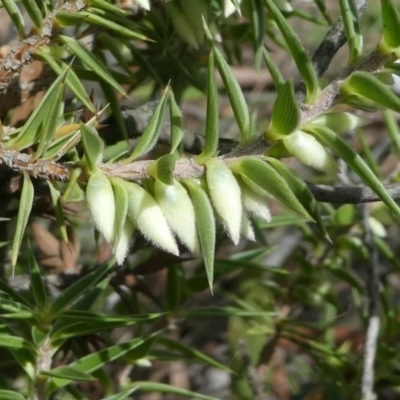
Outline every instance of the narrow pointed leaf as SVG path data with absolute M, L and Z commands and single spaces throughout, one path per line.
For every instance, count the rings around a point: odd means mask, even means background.
M 0 398 L 3 400 L 26 400 L 26 398 L 20 394 L 14 391 L 8 390 L 0 390 Z
M 400 134 L 398 124 L 391 110 L 384 110 L 383 113 L 383 117 L 388 133 L 390 139 L 394 150 L 397 156 L 400 157 Z
M 119 65 L 124 71 L 128 75 L 134 80 L 136 80 L 136 77 L 131 68 L 126 60 L 126 57 L 122 54 L 121 49 L 121 44 L 124 42 L 116 42 L 116 39 L 112 37 L 108 34 L 103 32 L 97 36 L 97 40 L 101 43 L 103 48 L 109 50 L 115 58 Z
M 359 175 L 363 182 L 373 190 L 379 197 L 396 215 L 400 216 L 400 209 L 396 202 L 393 200 L 384 187 L 382 183 L 371 170 L 362 158 L 356 153 L 354 149 L 341 138 L 332 131 L 330 129 L 318 126 L 315 126 L 310 133 L 314 134 L 317 138 L 334 152 L 338 156 L 344 160 L 349 166 L 352 169 Z
M 121 94 L 124 96 L 127 96 L 125 92 L 118 83 L 109 72 L 105 66 L 97 59 L 84 47 L 74 39 L 70 37 L 62 35 L 57 36 L 71 51 L 74 54 L 91 70 Z
M 233 174 L 227 166 L 220 160 L 213 159 L 206 164 L 206 176 L 208 189 L 212 203 L 228 234 L 234 244 L 238 244 L 240 237 L 240 229 L 242 209 L 240 188 Z
M 310 134 L 299 130 L 291 134 L 284 137 L 282 141 L 288 151 L 299 160 L 306 165 L 318 170 L 332 173 L 336 173 L 338 170 L 337 164 L 332 156 L 324 146 Z
M 124 36 L 131 39 L 142 40 L 147 40 L 149 39 L 145 36 L 126 27 L 121 24 L 115 23 L 111 19 L 107 19 L 108 12 L 105 12 L 105 19 L 101 16 L 97 15 L 89 8 L 87 12 L 81 12 L 82 15 L 84 15 L 86 21 L 92 24 L 97 25 L 110 30 L 117 34 Z M 111 13 L 109 18 L 113 18 Z
M 251 22 L 253 34 L 253 42 L 255 58 L 255 67 L 257 72 L 259 72 L 264 48 L 263 43 L 265 32 L 265 20 L 264 9 L 262 5 L 261 0 L 251 0 Z
M 90 273 L 86 275 L 70 286 L 62 292 L 52 304 L 50 308 L 50 314 L 55 316 L 62 311 L 69 305 L 77 300 L 80 296 L 88 291 L 91 287 L 95 286 L 98 282 L 104 278 L 107 273 L 114 267 L 114 262 L 109 262 L 96 268 Z
M 41 29 L 42 27 L 43 17 L 39 7 L 38 6 L 37 2 L 34 0 L 22 0 L 22 2 L 24 6 L 27 13 L 37 29 Z
M 12 336 L 8 334 L 6 334 L 0 333 L 0 348 L 15 349 L 21 349 L 32 350 L 34 349 L 34 345 L 26 340 L 22 338 L 18 337 L 14 335 Z
M 113 248 L 116 261 L 118 265 L 122 265 L 124 261 L 128 254 L 129 248 L 130 243 L 136 228 L 132 221 L 126 219 L 124 225 L 122 229 L 120 238 L 117 245 Z
M 162 383 L 142 381 L 137 381 L 133 383 L 131 388 L 119 394 L 108 397 L 103 400 L 124 400 L 129 397 L 133 393 L 137 391 L 152 392 L 157 392 L 170 394 L 179 396 L 183 396 L 188 399 L 205 400 L 217 400 L 217 398 L 197 393 L 184 389 L 174 386 Z
M 306 101 L 307 103 L 312 104 L 316 97 L 318 90 L 318 77 L 312 66 L 312 64 L 299 38 L 275 4 L 273 0 L 263 0 L 272 18 L 277 25 L 284 39 L 294 61 L 305 84 L 307 90 Z
M 55 182 L 47 181 L 50 190 L 51 198 L 54 209 L 55 214 L 58 228 L 61 234 L 62 239 L 68 243 L 68 238 L 66 226 L 65 222 L 63 209 L 61 201 L 61 192 L 57 188 Z
M 160 131 L 164 115 L 164 112 L 167 95 L 169 91 L 168 87 L 164 92 L 164 93 L 157 106 L 146 128 L 140 137 L 132 153 L 128 158 L 124 160 L 125 163 L 129 163 L 149 152 L 153 148 L 156 143 L 159 136 Z
M 310 124 L 325 126 L 337 133 L 345 133 L 354 129 L 362 127 L 370 123 L 370 121 L 368 120 L 348 112 L 330 112 L 322 115 L 312 120 Z
M 360 145 L 361 150 L 360 153 L 363 158 L 364 158 L 366 163 L 374 174 L 382 181 L 382 177 L 380 173 L 379 166 L 372 153 L 370 147 L 367 142 L 365 138 L 364 133 L 361 129 L 357 129 L 356 131 L 356 135 Z
M 80 123 L 80 128 L 82 141 L 84 152 L 86 164 L 90 172 L 94 171 L 95 168 L 98 163 L 101 162 L 102 157 L 102 153 L 104 149 L 104 144 L 102 140 L 98 134 L 94 129 L 89 127 L 82 123 Z
M 173 172 L 176 162 L 179 157 L 177 153 L 169 154 L 162 156 L 157 160 L 152 163 L 148 166 L 147 171 L 150 176 L 166 185 L 174 185 L 173 176 Z
M 136 338 L 124 343 L 119 344 L 112 346 L 79 359 L 79 360 L 69 364 L 69 367 L 74 369 L 77 371 L 88 374 L 92 373 L 103 367 L 104 365 L 120 358 L 136 348 L 152 340 L 157 334 L 153 334 L 147 336 Z M 49 391 L 50 393 L 60 388 L 65 386 L 71 382 L 71 379 L 53 378 L 49 386 Z
M 397 112 L 400 112 L 400 100 L 392 91 L 389 87 L 384 84 L 371 74 L 363 71 L 356 71 L 349 76 L 341 85 L 341 93 L 346 96 L 355 94 L 363 97 L 385 108 L 388 108 Z
M 231 369 L 210 357 L 197 350 L 185 345 L 182 343 L 171 339 L 165 336 L 161 336 L 155 340 L 159 343 L 172 350 L 178 351 L 184 355 L 191 358 L 229 373 L 233 372 Z
M 362 52 L 363 38 L 360 32 L 360 28 L 359 23 L 357 10 L 355 5 L 354 0 L 339 0 L 340 7 L 342 19 L 346 36 L 350 51 L 350 55 L 348 65 L 354 65 L 358 61 L 360 57 Z
M 109 180 L 100 170 L 97 170 L 92 173 L 88 181 L 86 192 L 86 197 L 89 208 L 95 224 L 100 233 L 102 234 L 108 243 L 111 243 L 114 237 L 115 209 L 115 201 L 112 186 Z
M 171 153 L 174 153 L 178 148 L 184 135 L 183 126 L 183 117 L 180 108 L 176 102 L 175 97 L 172 91 L 171 91 L 169 99 L 170 114 L 171 132 Z
M 39 375 L 57 378 L 65 379 L 73 381 L 95 381 L 98 379 L 83 371 L 74 368 L 69 366 L 62 366 L 49 370 L 41 370 Z
M 325 237 L 329 239 L 329 235 L 322 220 L 322 218 L 318 210 L 316 201 L 313 195 L 304 180 L 300 177 L 285 164 L 282 162 L 273 158 L 266 157 L 266 159 L 288 184 L 300 202 L 314 220 L 318 227 Z
M 30 307 L 28 301 L 22 296 L 12 288 L 11 289 L 10 285 L 1 279 L 0 280 L 0 292 L 2 292 L 2 296 L 3 302 L 6 297 L 11 299 L 17 303 L 21 303 L 20 304 L 25 306 Z M 4 296 L 5 293 L 8 296 Z
M 24 22 L 23 17 L 19 9 L 15 0 L 2 0 L 2 4 L 4 7 L 7 13 L 10 17 L 12 21 L 14 26 L 17 30 L 20 38 L 24 38 Z
M 69 68 L 66 77 L 66 83 L 67 87 L 71 90 L 88 110 L 94 113 L 97 111 L 90 99 L 83 84 L 76 74 L 72 68 Z M 50 53 L 48 48 L 40 47 L 34 51 L 46 62 L 57 75 L 61 75 L 64 69 L 65 71 L 68 67 L 68 66 L 58 61 L 52 57 Z
M 245 99 L 241 89 L 228 64 L 222 55 L 215 46 L 213 50 L 217 67 L 220 74 L 229 98 L 232 109 L 241 134 L 241 142 L 246 143 L 249 138 L 249 134 L 250 118 L 246 100 Z
M 143 188 L 137 184 L 129 182 L 125 182 L 125 186 L 128 192 L 128 216 L 134 225 L 140 230 L 147 240 L 148 240 L 165 251 L 167 251 L 175 255 L 179 255 L 179 250 L 172 234 L 165 218 L 159 206 L 153 197 Z
M 122 17 L 126 17 L 130 16 L 130 12 L 118 6 L 108 2 L 108 0 L 90 0 L 90 4 L 93 9 L 95 7 L 102 10 L 119 15 Z
M 100 84 L 105 98 L 108 103 L 108 108 L 116 123 L 121 134 L 124 139 L 123 143 L 125 143 L 130 150 L 129 142 L 128 144 L 129 136 L 126 124 L 122 112 L 120 101 L 115 90 L 102 80 Z M 106 150 L 111 146 L 107 146 L 105 150 Z
M 213 51 L 211 51 L 208 63 L 207 78 L 207 108 L 205 130 L 206 128 L 204 149 L 200 155 L 196 157 L 196 162 L 200 164 L 204 163 L 208 158 L 212 157 L 216 154 L 218 146 L 219 128 L 219 117 L 218 94 L 215 78 L 214 61 L 215 56 Z
M 396 49 L 400 47 L 400 32 L 399 28 L 400 24 L 400 13 L 398 7 L 393 0 L 381 0 L 381 11 L 383 26 L 383 37 L 379 46 L 380 51 L 385 54 L 390 54 Z
M 206 271 L 208 283 L 211 291 L 213 290 L 214 264 L 214 258 L 216 238 L 216 229 L 214 216 L 212 206 L 208 197 L 200 185 L 193 181 L 186 179 L 183 182 L 188 189 L 193 205 L 195 213 L 197 230 Z
M 15 267 L 18 256 L 23 237 L 24 237 L 25 230 L 31 211 L 33 202 L 34 194 L 34 188 L 29 175 L 24 171 L 23 175 L 24 175 L 22 190 L 18 212 L 17 222 L 12 244 L 11 263 L 13 267 Z
M 196 230 L 195 213 L 193 206 L 188 194 L 182 185 L 178 181 L 173 180 L 171 185 L 167 185 L 159 181 L 155 181 L 154 186 L 154 196 L 162 211 L 170 227 L 178 238 L 192 253 L 197 254 L 199 250 L 199 243 Z
M 42 140 L 42 136 L 43 130 L 48 122 L 48 120 L 54 118 L 54 103 L 57 102 L 60 95 L 60 90 L 62 90 L 62 82 L 65 78 L 65 74 L 62 74 L 54 81 L 33 112 L 20 131 L 17 137 L 11 141 L 12 146 L 20 150 L 24 149 Z M 44 140 L 48 141 L 50 136 L 55 132 L 49 131 L 46 139 Z
M 124 229 L 128 208 L 128 194 L 126 189 L 124 183 L 123 179 L 119 178 L 111 178 L 111 183 L 113 188 L 115 201 L 115 209 L 114 236 L 113 241 L 114 247 L 117 247 Z
M 171 21 L 175 31 L 180 37 L 183 40 L 191 46 L 198 50 L 200 44 L 198 41 L 197 35 L 191 23 L 185 14 L 180 3 L 181 2 L 168 2 L 166 8 L 169 17 Z
M 264 61 L 272 78 L 274 84 L 277 91 L 278 91 L 285 82 L 283 77 L 278 67 L 272 59 L 266 47 L 264 47 L 263 50 L 263 55 Z
M 300 122 L 300 109 L 295 97 L 294 89 L 292 81 L 288 79 L 280 88 L 272 110 L 272 118 L 266 133 L 267 140 L 275 141 L 285 136 L 290 134 L 296 130 Z
M 32 248 L 29 245 L 29 253 L 28 257 L 29 263 L 29 269 L 31 285 L 31 289 L 38 309 L 42 311 L 47 310 L 48 300 L 46 290 L 44 285 L 39 267 L 34 256 Z
M 240 160 L 232 162 L 230 165 L 232 171 L 242 176 L 246 184 L 251 184 L 250 189 L 254 189 L 261 194 L 273 196 L 287 207 L 295 211 L 305 217 L 309 217 L 309 214 L 297 198 L 287 183 L 273 167 L 267 163 L 255 157 L 247 157 Z

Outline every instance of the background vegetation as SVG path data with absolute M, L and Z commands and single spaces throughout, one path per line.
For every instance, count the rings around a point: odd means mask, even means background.
M 212 0 L 77 0 L 54 2 L 50 0 L 1 0 L 0 117 L 2 122 L 0 148 L 0 399 L 132 399 L 151 400 L 183 398 L 210 399 L 382 399 L 399 399 L 399 205 L 399 112 L 400 14 L 398 0 L 348 0 L 332 1 Z

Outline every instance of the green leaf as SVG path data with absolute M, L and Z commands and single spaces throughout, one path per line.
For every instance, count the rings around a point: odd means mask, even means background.
M 206 167 L 206 177 L 208 192 L 214 208 L 217 214 L 221 220 L 229 237 L 236 246 L 239 243 L 242 217 L 242 208 L 241 193 L 239 185 L 234 175 L 225 163 L 219 159 L 214 158 L 207 162 Z
M 39 147 L 35 155 L 36 158 L 40 157 L 41 153 L 38 153 L 39 148 L 42 153 L 49 144 L 51 138 L 54 133 L 60 108 L 55 108 L 55 103 L 60 107 L 61 97 L 63 86 L 63 80 L 66 78 L 64 73 L 54 81 L 33 112 L 20 131 L 17 137 L 10 142 L 11 147 L 21 150 L 31 146 L 35 143 L 39 142 Z M 44 143 L 42 144 L 42 139 Z
M 15 349 L 19 350 L 20 349 L 33 350 L 34 348 L 33 344 L 22 338 L 12 335 L 0 333 L 0 348 Z
M 184 396 L 188 398 L 199 400 L 218 400 L 217 398 L 197 393 L 170 385 L 161 383 L 141 381 L 137 381 L 131 385 L 132 387 L 125 392 L 105 398 L 104 400 L 124 400 L 133 393 L 137 391 L 154 392 L 168 393 L 175 395 Z
M 400 24 L 400 13 L 396 4 L 391 0 L 381 0 L 381 11 L 383 26 L 383 37 L 379 45 L 379 50 L 384 54 L 390 54 L 396 49 L 400 47 L 400 32 L 399 28 Z
M 167 87 L 155 110 L 146 128 L 140 137 L 132 153 L 128 158 L 124 160 L 124 163 L 129 163 L 135 160 L 143 155 L 147 153 L 153 148 L 157 141 L 161 128 L 163 120 L 166 101 L 169 90 L 169 87 Z
M 86 189 L 86 199 L 95 225 L 97 229 L 104 237 L 108 243 L 111 243 L 114 237 L 115 211 L 115 201 L 111 183 L 108 177 L 99 169 L 95 169 L 91 174 L 88 181 Z
M 272 78 L 274 84 L 277 91 L 278 91 L 285 82 L 283 77 L 280 71 L 278 66 L 275 63 L 270 56 L 269 52 L 265 46 L 263 49 L 263 55 L 264 61 Z
M 367 142 L 365 138 L 364 133 L 361 129 L 357 129 L 356 134 L 358 141 L 360 145 L 361 151 L 360 150 L 361 155 L 365 160 L 367 164 L 373 173 L 382 181 L 382 177 L 380 173 L 380 169 L 379 166 L 372 153 L 370 147 Z
M 57 319 L 57 323 L 54 327 L 52 333 L 52 342 L 54 346 L 61 345 L 66 339 L 80 336 L 93 334 L 98 332 L 107 331 L 118 328 L 131 326 L 139 322 L 150 321 L 160 317 L 161 314 L 135 315 L 126 317 L 113 317 L 103 314 L 80 311 L 81 310 L 71 310 L 58 314 Z
M 26 400 L 26 398 L 20 394 L 14 391 L 8 390 L 0 390 L 0 398 L 3 400 Z
M 266 157 L 266 159 L 281 176 L 287 183 L 300 202 L 307 211 L 309 215 L 313 218 L 317 225 L 320 230 L 329 241 L 329 235 L 322 220 L 322 218 L 318 210 L 316 201 L 313 195 L 304 180 L 302 179 L 293 171 L 285 164 L 280 161 L 273 158 Z
M 295 97 L 294 89 L 292 80 L 287 80 L 280 88 L 272 110 L 272 118 L 269 126 L 266 132 L 266 139 L 272 141 L 276 141 L 287 135 L 293 133 L 297 128 L 300 122 L 300 109 Z
M 122 112 L 120 101 L 117 96 L 115 90 L 106 83 L 101 80 L 100 84 L 105 98 L 108 103 L 108 107 L 113 118 L 116 122 L 121 134 L 124 139 L 123 143 L 130 149 L 129 142 L 129 136 L 125 122 Z M 106 150 L 109 149 L 110 145 L 104 149 Z M 103 152 L 103 158 L 105 158 L 105 154 Z
M 231 163 L 230 167 L 232 171 L 242 176 L 243 180 L 248 184 L 250 188 L 262 195 L 271 195 L 275 197 L 286 206 L 305 217 L 310 217 L 309 214 L 294 194 L 288 184 L 272 166 L 265 162 L 255 157 L 246 157 Z
M 33 325 L 31 329 L 31 334 L 33 342 L 37 348 L 38 347 L 41 346 L 48 339 L 51 328 L 47 326 L 43 327 Z
M 22 2 L 24 6 L 27 13 L 37 29 L 41 29 L 42 28 L 43 18 L 40 8 L 38 6 L 37 2 L 34 0 L 22 0 Z
M 24 32 L 24 20 L 22 15 L 15 1 L 16 0 L 2 0 L 2 4 L 10 17 L 12 21 L 14 27 L 17 29 L 20 39 L 23 39 L 25 35 Z
M 126 96 L 125 92 L 115 79 L 110 73 L 108 69 L 90 52 L 82 45 L 73 38 L 62 35 L 57 36 L 71 51 L 74 54 L 91 70 L 98 76 L 107 83 L 124 96 Z
M 111 13 L 119 15 L 122 17 L 128 17 L 132 14 L 126 10 L 113 4 L 108 2 L 108 0 L 90 0 L 90 4 L 93 9 L 94 7 L 108 12 Z
M 70 366 L 62 366 L 49 370 L 40 370 L 40 375 L 69 380 L 72 381 L 95 381 L 98 379 L 85 372 L 74 368 Z
M 213 50 L 216 65 L 220 74 L 229 98 L 232 109 L 241 134 L 241 144 L 247 143 L 249 139 L 250 134 L 249 130 L 250 126 L 250 118 L 246 100 L 245 99 L 241 89 L 229 66 L 222 55 L 215 46 Z
M 213 290 L 214 260 L 216 237 L 216 229 L 214 216 L 212 206 L 207 195 L 198 183 L 188 179 L 186 179 L 181 182 L 188 188 L 195 212 L 197 230 L 199 238 L 209 286 L 211 291 Z
M 183 119 L 181 111 L 175 99 L 173 92 L 171 90 L 169 100 L 170 112 L 171 134 L 171 148 L 170 153 L 174 153 L 178 148 L 184 135 L 183 126 Z
M 226 372 L 230 373 L 234 372 L 231 369 L 211 358 L 199 351 L 183 344 L 180 342 L 171 339 L 165 336 L 161 336 L 156 339 L 157 343 L 159 343 L 170 349 L 175 350 L 190 358 L 201 362 L 217 368 Z
M 40 47 L 35 50 L 35 54 L 36 54 L 44 60 L 57 75 L 61 75 L 63 71 L 68 70 L 68 72 L 66 75 L 66 85 L 82 103 L 87 109 L 93 113 L 96 113 L 96 109 L 93 104 L 88 95 L 84 86 L 81 81 L 78 77 L 73 69 L 69 67 L 64 63 L 60 61 L 55 59 L 51 56 L 49 47 Z
M 314 0 L 319 10 L 328 24 L 329 25 L 333 25 L 333 23 L 328 11 L 327 6 L 326 8 L 325 0 Z
M 205 163 L 208 159 L 216 154 L 218 146 L 219 128 L 219 117 L 218 94 L 217 86 L 215 81 L 214 60 L 215 56 L 213 51 L 211 51 L 208 64 L 207 77 L 207 105 L 205 131 L 205 144 L 202 153 L 196 157 L 196 161 L 199 165 Z
M 396 119 L 393 114 L 394 113 L 390 110 L 384 110 L 383 113 L 383 119 L 385 123 L 387 129 L 388 135 L 391 141 L 392 147 L 398 158 L 399 156 L 400 158 L 400 134 L 398 124 Z
M 340 89 L 342 95 L 347 96 L 356 95 L 361 96 L 385 108 L 391 109 L 397 112 L 400 112 L 400 99 L 393 93 L 391 89 L 384 84 L 371 74 L 363 71 L 355 71 L 347 79 L 342 82 Z
M 126 355 L 133 350 L 146 343 L 153 340 L 157 333 L 133 339 L 127 342 L 112 346 L 84 357 L 70 364 L 69 367 L 74 369 L 80 372 L 89 374 L 94 372 L 101 368 L 106 364 L 118 359 Z M 49 385 L 49 394 L 60 388 L 65 386 L 71 382 L 71 379 L 53 378 Z
M 66 308 L 70 304 L 76 301 L 83 293 L 87 292 L 90 288 L 94 286 L 108 273 L 114 266 L 114 261 L 111 261 L 101 266 L 96 268 L 90 273 L 85 276 L 70 286 L 61 293 L 55 300 L 52 304 L 50 308 L 50 314 L 54 316 L 54 317 Z
M 340 8 L 346 36 L 349 45 L 350 53 L 348 65 L 352 66 L 358 61 L 360 57 L 362 52 L 363 42 L 363 38 L 360 32 L 360 28 L 357 10 L 355 5 L 354 0 L 339 0 Z
M 276 313 L 267 311 L 253 310 L 245 310 L 240 308 L 234 307 L 201 307 L 199 308 L 190 310 L 183 313 L 185 317 L 193 318 L 216 317 L 230 317 L 235 316 L 245 318 L 270 317 L 276 315 Z
M 183 269 L 181 265 L 173 265 L 168 267 L 167 273 L 166 296 L 166 310 L 171 313 L 175 313 L 181 307 L 182 299 L 182 293 L 184 289 L 185 277 Z
M 253 42 L 255 58 L 255 64 L 256 70 L 258 73 L 260 69 L 261 59 L 263 52 L 264 48 L 263 43 L 265 32 L 265 20 L 264 9 L 262 5 L 261 0 L 251 0 L 251 21 L 253 37 Z
M 379 197 L 396 215 L 400 216 L 400 209 L 396 202 L 391 197 L 386 190 L 382 183 L 371 170 L 362 158 L 357 154 L 353 148 L 331 130 L 320 126 L 316 126 L 308 131 L 312 134 L 328 147 L 338 156 L 344 160 L 348 165 L 352 169 L 359 175 L 363 182 L 373 190 Z
M 133 81 L 137 80 L 135 73 L 132 72 L 132 69 L 126 60 L 126 56 L 123 55 L 121 51 L 121 46 L 124 46 L 124 43 L 121 41 L 116 41 L 116 38 L 111 36 L 103 32 L 97 35 L 97 40 L 101 43 L 103 48 L 109 50 L 115 58 L 118 63 L 119 67 L 123 69 L 125 73 L 131 77 Z
M 345 133 L 354 129 L 362 127 L 370 123 L 370 121 L 366 119 L 348 112 L 328 112 L 312 120 L 311 124 L 319 125 L 327 127 L 337 133 Z
M 158 180 L 154 181 L 154 196 L 163 214 L 167 221 L 169 226 L 181 243 L 185 245 L 193 254 L 198 255 L 200 246 L 196 228 L 196 220 L 193 205 L 186 190 L 177 180 L 173 180 L 171 185 L 166 185 Z
M 37 306 L 37 309 L 44 312 L 47 308 L 48 303 L 48 299 L 45 287 L 42 279 L 41 272 L 34 256 L 31 246 L 29 246 L 29 251 L 28 258 L 30 278 L 31 286 L 31 290 Z
M 126 189 L 124 183 L 123 179 L 116 177 L 110 179 L 114 192 L 115 206 L 115 212 L 114 233 L 114 237 L 113 242 L 115 248 L 120 240 L 125 223 L 127 215 L 128 205 L 128 194 Z
M 50 191 L 51 196 L 52 204 L 54 208 L 57 224 L 57 226 L 61 234 L 63 240 L 68 243 L 68 237 L 67 230 L 64 217 L 63 207 L 61 201 L 61 193 L 56 186 L 56 182 L 47 181 Z
M 83 147 L 84 151 L 85 159 L 88 169 L 91 173 L 96 167 L 96 166 L 101 160 L 102 153 L 104 149 L 104 144 L 102 140 L 94 128 L 90 128 L 84 124 L 80 122 L 80 128 Z
M 11 257 L 11 265 L 15 267 L 19 253 L 20 248 L 22 241 L 27 223 L 31 212 L 34 196 L 34 188 L 32 183 L 30 177 L 25 170 L 23 173 L 24 176 L 22 190 L 19 207 L 15 233 L 14 233 L 12 246 Z
M 85 19 L 89 24 L 97 25 L 110 30 L 116 34 L 121 35 L 130 39 L 142 40 L 145 41 L 149 39 L 147 37 L 126 27 L 126 22 L 125 24 L 126 16 L 119 20 L 123 23 L 120 24 L 112 21 L 112 19 L 119 19 L 117 15 L 112 16 L 112 13 L 107 12 L 103 12 L 104 17 L 97 15 L 92 11 L 99 11 L 92 8 L 88 8 L 88 11 L 80 12 L 80 13 Z
M 12 289 L 9 284 L 8 284 L 1 279 L 0 280 L 0 292 L 2 292 L 7 295 L 13 300 L 16 302 L 29 307 L 29 302 L 17 292 Z M 2 301 L 5 300 L 3 295 L 2 297 Z
M 162 156 L 157 160 L 151 163 L 147 168 L 147 172 L 152 178 L 156 179 L 166 185 L 174 185 L 173 176 L 173 172 L 176 162 L 179 157 L 177 153 L 173 154 L 169 154 Z
M 313 68 L 312 64 L 299 38 L 293 29 L 291 28 L 286 19 L 275 4 L 273 0 L 263 0 L 271 16 L 277 25 L 285 41 L 291 55 L 305 84 L 307 90 L 306 101 L 308 104 L 312 104 L 315 100 L 319 89 L 317 75 Z

